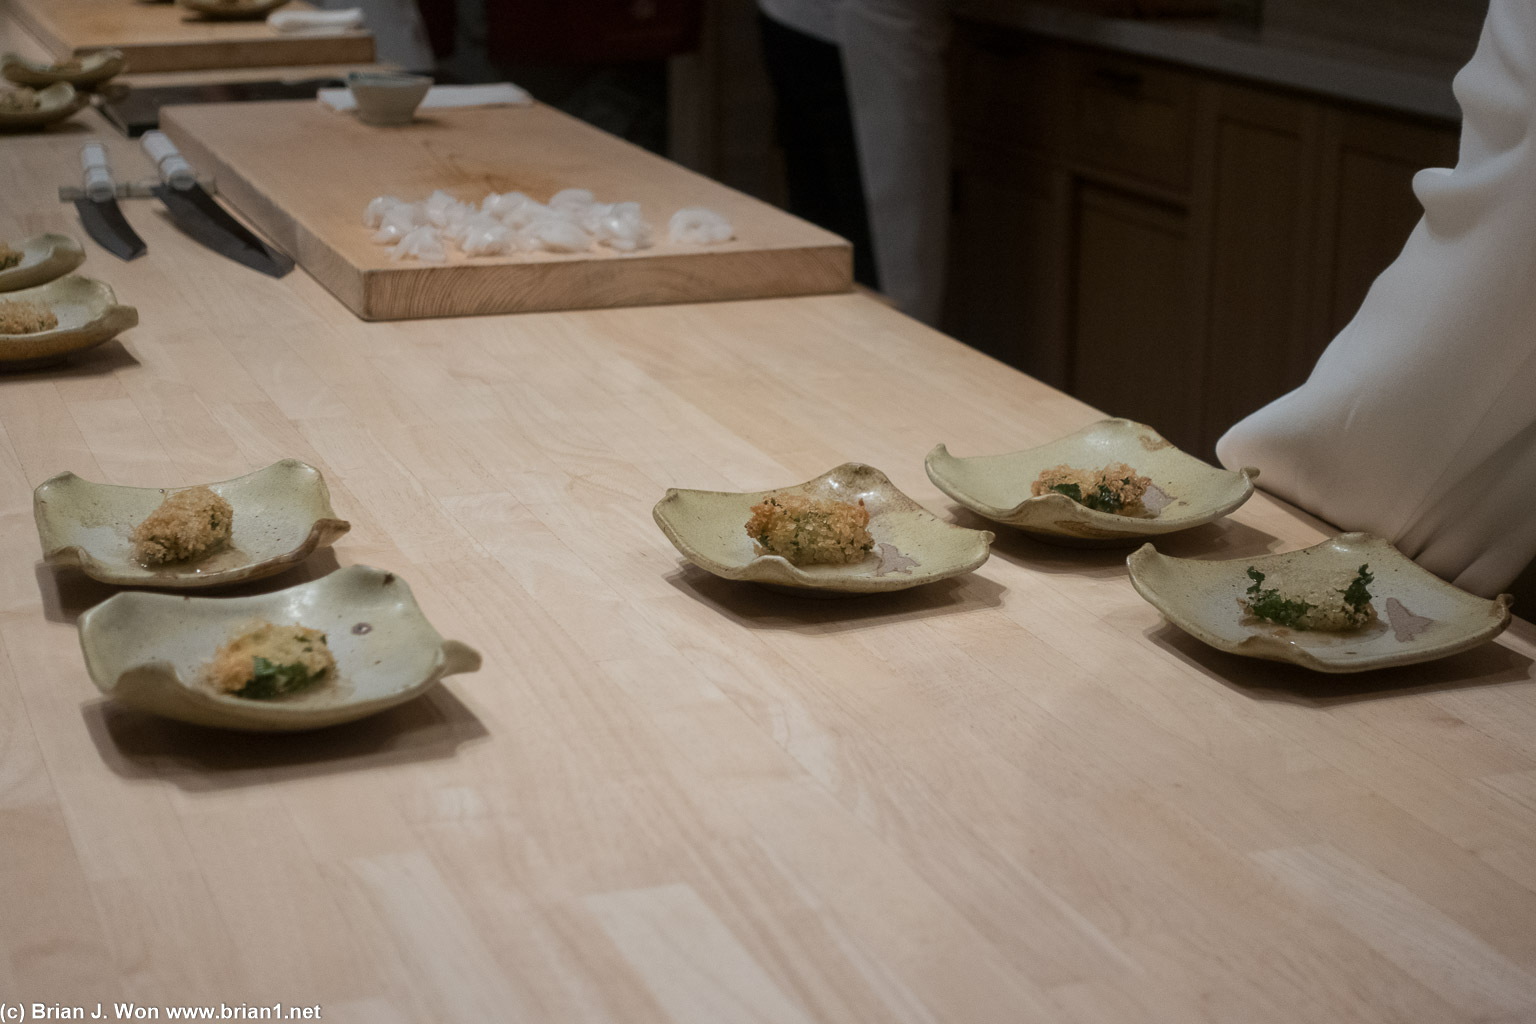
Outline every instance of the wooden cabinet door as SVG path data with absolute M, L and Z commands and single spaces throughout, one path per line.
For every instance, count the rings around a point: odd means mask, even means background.
M 1322 184 L 1318 200 L 1320 242 L 1315 263 L 1317 300 L 1308 340 L 1312 360 L 1353 317 L 1375 279 L 1396 257 L 1423 213 L 1412 187 L 1412 176 L 1426 167 L 1452 167 L 1456 161 L 1459 132 L 1455 128 L 1351 110 L 1331 109 L 1323 113 Z
M 1213 453 L 1215 441 L 1233 423 L 1304 381 L 1315 359 L 1307 342 L 1316 217 L 1319 111 L 1315 103 L 1222 83 L 1210 89 L 1202 171 L 1208 178 L 1198 199 L 1208 256 L 1205 282 L 1206 370 L 1202 385 L 1204 450 Z
M 1147 423 L 1183 449 L 1200 451 L 1202 354 L 1191 312 L 1192 246 L 1188 214 L 1183 208 L 1081 180 L 1074 189 L 1075 239 L 1071 288 L 1071 393 L 1108 413 Z

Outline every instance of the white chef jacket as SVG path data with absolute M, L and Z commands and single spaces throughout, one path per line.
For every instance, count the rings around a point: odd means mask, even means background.
M 1477 51 L 1455 80 L 1454 91 L 1463 111 L 1463 131 L 1456 168 L 1422 170 L 1413 181 L 1425 213 L 1397 259 L 1376 280 L 1353 321 L 1328 346 L 1305 384 L 1238 423 L 1218 442 L 1217 453 L 1225 466 L 1257 465 L 1262 486 L 1344 529 L 1377 533 L 1435 573 L 1474 593 L 1489 597 L 1508 586 L 1536 554 L 1536 4 L 1528 0 L 1492 0 Z

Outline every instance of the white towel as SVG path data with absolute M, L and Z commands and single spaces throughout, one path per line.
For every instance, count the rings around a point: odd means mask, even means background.
M 267 25 L 275 31 L 285 33 L 309 33 L 313 34 L 336 33 L 362 28 L 364 23 L 363 12 L 359 7 L 344 10 L 326 11 L 297 11 L 277 10 L 268 15 Z
M 1255 465 L 1263 471 L 1259 484 L 1346 530 L 1365 530 L 1385 537 L 1427 569 L 1485 598 L 1509 586 L 1536 551 L 1536 273 L 1536 7 L 1530 0 L 1492 0 L 1477 52 L 1453 83 L 1464 116 L 1457 167 L 1420 171 L 1413 187 L 1426 212 L 1397 259 L 1374 283 L 1354 320 L 1330 343 L 1305 384 L 1238 423 L 1217 444 L 1225 466 Z
M 510 83 L 458 86 L 446 85 L 431 87 L 423 101 L 420 108 L 443 108 L 529 104 L 533 98 L 522 88 Z M 317 96 L 320 102 L 338 111 L 356 110 L 356 101 L 350 90 L 344 88 L 320 89 Z

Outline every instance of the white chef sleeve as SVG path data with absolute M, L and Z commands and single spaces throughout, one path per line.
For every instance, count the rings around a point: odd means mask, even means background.
M 1474 593 L 1489 597 L 1506 587 L 1536 555 L 1536 156 L 1536 4 L 1528 0 L 1492 0 L 1476 54 L 1453 82 L 1464 120 L 1457 167 L 1421 171 L 1413 184 L 1425 213 L 1399 256 L 1374 283 L 1355 318 L 1328 346 L 1305 384 L 1239 422 L 1217 444 L 1218 457 L 1227 467 L 1258 466 L 1263 487 L 1344 529 L 1378 533 L 1433 572 Z

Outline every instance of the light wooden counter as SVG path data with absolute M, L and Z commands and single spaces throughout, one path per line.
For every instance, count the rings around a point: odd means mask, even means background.
M 366 1023 L 923 1024 L 1532 1020 L 1536 1006 L 1536 630 L 1519 621 L 1496 644 L 1429 666 L 1338 680 L 1214 653 L 1169 626 L 1131 590 L 1120 551 L 1059 550 L 1002 530 L 990 561 L 972 576 L 889 597 L 817 602 L 721 581 L 684 565 L 650 518 L 667 486 L 750 489 L 798 482 L 850 458 L 870 462 L 936 512 L 979 527 L 928 484 L 921 458 L 939 440 L 961 455 L 1033 445 L 1092 421 L 1097 413 L 860 295 L 368 325 L 300 271 L 275 281 L 202 251 L 145 203 L 127 210 L 151 251 L 128 265 L 89 244 L 86 266 L 141 311 L 141 325 L 67 369 L 0 377 L 0 1003 L 96 1005 L 320 1006 L 323 1020 Z M 401 572 L 440 631 L 483 650 L 485 668 L 375 719 L 311 735 L 252 737 L 182 727 L 103 704 L 85 674 L 73 621 L 110 591 L 41 567 L 30 489 L 63 469 L 118 484 L 175 485 L 234 476 L 288 455 L 316 464 L 353 529 L 333 557 Z M 75 171 L 79 134 L 0 140 L 0 234 L 80 229 L 53 190 Z M 1229 520 L 1160 544 L 1176 554 L 1231 558 L 1314 543 L 1317 525 L 1259 495 Z M 112 141 L 120 172 L 148 172 L 135 146 Z M 332 569 L 320 556 L 280 586 Z
M 268 28 L 264 21 L 203 19 L 175 3 L 146 3 L 141 0 L 6 0 L 4 9 L 30 32 L 56 59 L 82 55 L 108 48 L 120 49 L 128 60 L 129 70 L 139 73 L 298 65 L 367 64 L 374 59 L 373 36 L 363 29 L 334 33 L 280 33 Z M 292 9 L 307 9 L 310 5 L 297 0 Z

